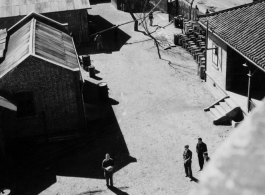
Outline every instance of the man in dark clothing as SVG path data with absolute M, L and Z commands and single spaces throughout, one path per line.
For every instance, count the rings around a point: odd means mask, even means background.
M 204 162 L 204 160 L 203 156 L 204 152 L 207 152 L 207 146 L 206 144 L 202 142 L 202 138 L 198 138 L 198 143 L 196 147 L 196 151 L 198 155 L 198 159 L 200 168 L 200 172 L 203 168 Z
M 102 168 L 104 171 L 104 175 L 106 179 L 106 185 L 109 186 L 109 182 L 110 182 L 110 186 L 113 186 L 113 173 L 114 163 L 113 159 L 111 159 L 109 154 L 106 154 L 106 158 L 103 160 L 102 164 Z
M 186 176 L 186 177 L 190 177 L 192 180 L 192 171 L 191 167 L 192 159 L 192 153 L 189 149 L 189 146 L 187 145 L 183 148 L 185 149 L 183 155 L 184 165 Z
M 150 26 L 153 26 L 153 19 L 154 19 L 153 15 L 153 11 L 151 11 L 148 16 L 149 16 L 150 24 Z

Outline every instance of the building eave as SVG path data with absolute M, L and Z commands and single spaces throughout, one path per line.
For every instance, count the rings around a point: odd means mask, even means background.
M 222 38 L 217 34 L 210 29 L 208 29 L 208 31 L 212 33 L 215 36 L 222 41 L 227 45 L 230 47 L 243 57 L 248 61 L 258 68 L 264 72 L 265 72 L 265 70 L 255 62 L 249 58 L 245 55 L 230 44 L 227 41 Z M 200 21 L 199 22 L 199 23 L 203 28 L 207 30 L 207 26 L 206 28 L 205 24 Z

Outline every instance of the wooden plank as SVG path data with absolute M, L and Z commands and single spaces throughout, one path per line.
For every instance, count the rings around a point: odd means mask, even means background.
M 58 0 L 60 7 L 59 5 L 59 10 L 57 11 L 63 11 L 67 10 L 67 8 L 66 1 L 64 0 Z
M 12 16 L 12 6 L 8 6 L 4 7 L 7 9 L 5 9 L 6 13 L 6 17 L 8 17 Z
M 28 14 L 27 11 L 27 5 L 22 5 L 19 7 L 19 11 L 20 15 L 27 15 Z
M 3 2 L 3 6 L 12 6 L 12 0 L 2 0 Z
M 50 3 L 52 10 L 52 12 L 57 12 L 59 10 L 59 6 L 58 1 L 54 1 Z
M 19 15 L 20 14 L 19 9 L 19 5 L 15 6 L 12 6 L 12 16 L 17 15 Z
M 67 10 L 74 10 L 75 9 L 74 4 L 72 0 L 65 0 L 67 8 Z
M 81 9 L 83 6 L 81 1 L 79 0 L 75 0 L 73 1 L 75 9 Z
M 50 51 L 46 49 L 41 46 L 38 45 L 36 48 L 36 50 L 35 50 L 37 55 L 39 55 L 52 61 L 54 61 L 63 65 L 65 65 L 66 61 L 65 63 L 64 56 L 61 56 L 57 54 L 51 53 L 50 52 Z
M 28 4 L 26 8 L 27 10 L 27 14 L 29 14 L 31 12 L 35 11 L 35 4 Z

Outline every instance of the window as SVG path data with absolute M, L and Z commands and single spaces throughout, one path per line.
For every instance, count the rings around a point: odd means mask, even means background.
M 217 49 L 213 49 L 212 52 L 212 60 L 215 65 L 218 66 L 218 53 L 219 47 L 215 44 L 213 42 L 212 48 L 216 48 Z
M 17 100 L 17 117 L 19 118 L 33 116 L 35 115 L 35 111 L 34 100 L 33 92 L 20 92 L 22 93 L 17 93 L 15 96 Z

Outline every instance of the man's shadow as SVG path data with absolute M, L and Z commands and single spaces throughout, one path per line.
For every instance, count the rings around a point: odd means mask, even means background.
M 129 194 L 121 190 L 120 189 L 113 186 L 110 186 L 108 187 L 109 189 L 110 190 L 114 193 L 118 195 L 129 195 Z
M 190 181 L 195 181 L 193 182 L 199 183 L 199 180 L 196 178 L 192 176 Z

